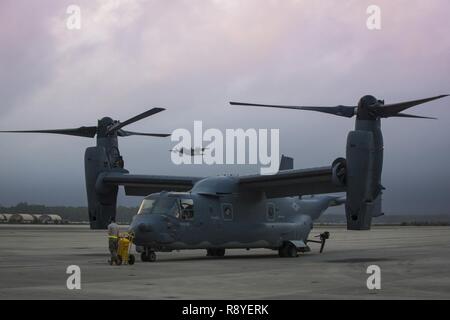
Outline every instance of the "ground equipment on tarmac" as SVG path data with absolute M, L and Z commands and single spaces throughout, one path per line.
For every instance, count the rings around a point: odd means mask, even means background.
M 135 263 L 135 257 L 134 255 L 130 253 L 133 242 L 133 235 L 130 233 L 124 233 L 119 236 L 118 244 L 117 261 L 117 265 L 125 264 L 132 265 Z

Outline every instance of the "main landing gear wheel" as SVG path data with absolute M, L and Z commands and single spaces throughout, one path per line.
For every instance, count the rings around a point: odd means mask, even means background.
M 282 245 L 284 246 L 279 247 L 278 252 L 278 253 L 280 257 L 287 257 L 287 250 L 286 246 Z
M 279 249 L 279 256 L 282 257 L 297 257 L 298 255 L 297 248 L 291 243 L 284 243 Z
M 219 257 L 223 257 L 225 254 L 225 249 L 223 248 L 215 248 L 211 249 L 207 249 L 207 256 Z
M 144 262 L 152 262 L 156 261 L 156 253 L 153 251 L 145 251 L 141 253 L 141 261 Z

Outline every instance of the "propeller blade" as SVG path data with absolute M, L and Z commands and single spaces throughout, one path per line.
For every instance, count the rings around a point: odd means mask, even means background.
M 261 107 L 267 107 L 278 108 L 291 109 L 300 110 L 315 111 L 325 113 L 351 118 L 356 114 L 356 106 L 345 106 L 341 105 L 333 107 L 308 106 L 300 106 L 278 105 L 256 104 L 252 103 L 230 102 L 230 105 L 252 106 Z
M 345 106 L 339 105 L 341 106 L 331 107 L 302 107 L 298 109 L 302 110 L 315 111 L 325 113 L 351 118 L 352 117 L 356 114 L 355 109 L 356 111 L 356 107 L 349 106 Z
M 112 126 L 108 129 L 108 133 L 110 133 L 116 130 L 118 130 L 124 127 L 125 126 L 143 119 L 165 110 L 164 108 L 153 108 L 149 110 L 131 118 L 123 122 L 120 122 Z
M 409 114 L 399 113 L 390 117 L 396 117 L 413 118 L 426 119 L 430 119 L 437 120 L 437 118 L 433 117 L 429 117 L 413 115 Z
M 392 117 L 409 108 L 425 103 L 435 100 L 443 98 L 448 96 L 448 94 L 444 95 L 441 95 L 433 97 L 423 99 L 408 101 L 392 104 L 377 106 L 372 107 L 376 115 L 382 118 Z
M 236 102 L 229 102 L 231 106 L 232 105 L 248 106 L 265 107 L 279 108 L 294 109 L 298 109 L 301 107 L 296 106 L 278 105 L 259 104 L 252 103 Z
M 4 131 L 0 131 L 0 133 L 41 133 L 58 134 L 76 136 L 94 138 L 97 132 L 97 128 L 96 126 L 88 127 L 82 126 L 84 127 L 65 129 L 60 129 L 38 130 L 26 130 Z
M 131 131 L 119 130 L 117 133 L 118 136 L 123 137 L 138 135 L 139 136 L 143 136 L 160 137 L 169 137 L 171 134 L 150 133 L 146 133 L 136 132 Z

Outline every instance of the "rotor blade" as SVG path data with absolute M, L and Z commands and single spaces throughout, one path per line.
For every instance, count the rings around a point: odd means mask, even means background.
M 376 115 L 383 118 L 390 117 L 394 116 L 402 111 L 415 106 L 448 96 L 448 94 L 444 95 L 441 95 L 433 97 L 422 99 L 397 103 L 378 106 L 373 108 Z
M 26 130 L 4 131 L 0 131 L 0 133 L 41 133 L 58 134 L 76 136 L 94 138 L 97 132 L 97 127 L 93 126 L 92 127 L 88 127 L 82 126 L 84 127 L 65 129 L 60 129 L 38 130 Z
M 232 105 L 250 106 L 263 107 L 281 108 L 292 109 L 299 109 L 302 107 L 296 106 L 278 105 L 259 104 L 252 103 L 236 102 L 229 102 L 231 106 Z
M 161 137 L 169 137 L 171 134 L 150 133 L 146 133 L 136 132 L 130 131 L 120 130 L 116 133 L 121 137 L 124 137 L 136 135 L 142 136 Z
M 331 107 L 301 107 L 298 109 L 303 110 L 314 111 L 331 114 L 350 118 L 354 116 L 355 114 L 356 107 L 349 106 L 345 106 L 339 105 L 341 106 Z
M 331 114 L 350 118 L 354 116 L 356 108 L 355 106 L 345 106 L 341 105 L 333 107 L 308 106 L 300 106 L 278 105 L 256 104 L 252 103 L 230 102 L 231 105 L 251 106 L 262 107 L 282 108 L 287 109 L 303 110 L 314 111 Z
M 143 119 L 148 117 L 165 110 L 164 108 L 153 108 L 149 110 L 131 118 L 123 122 L 118 123 L 112 126 L 108 129 L 108 133 L 112 132 L 113 131 L 118 130 L 125 126 Z
M 429 119 L 437 120 L 437 118 L 433 117 L 429 117 L 413 115 L 409 114 L 399 113 L 390 117 L 397 117 L 412 118 Z

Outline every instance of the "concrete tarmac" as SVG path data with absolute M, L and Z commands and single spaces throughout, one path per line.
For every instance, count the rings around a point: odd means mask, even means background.
M 370 231 L 348 231 L 343 227 L 317 227 L 312 234 L 316 234 L 327 230 L 332 234 L 322 254 L 318 253 L 319 245 L 311 244 L 312 252 L 303 254 L 296 258 L 279 258 L 276 251 L 261 249 L 248 251 L 244 250 L 227 250 L 225 258 L 210 258 L 205 256 L 205 250 L 195 250 L 167 253 L 157 253 L 157 261 L 153 263 L 142 263 L 139 256 L 134 266 L 108 266 L 107 240 L 104 231 L 92 231 L 85 226 L 0 225 L 0 299 L 336 299 L 450 299 L 450 227 L 384 227 L 376 226 Z M 66 268 L 70 265 L 78 265 L 81 269 L 81 290 L 68 290 Z M 368 290 L 366 283 L 369 276 L 366 272 L 368 265 L 378 265 L 381 269 L 381 290 Z

